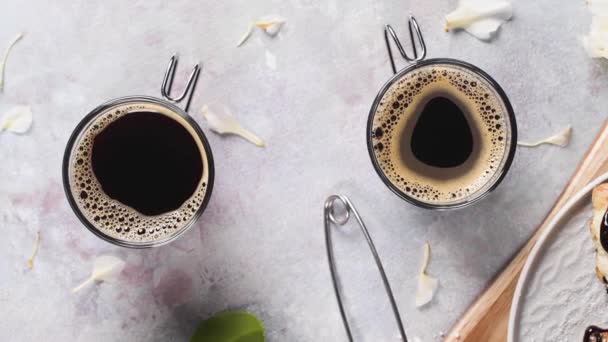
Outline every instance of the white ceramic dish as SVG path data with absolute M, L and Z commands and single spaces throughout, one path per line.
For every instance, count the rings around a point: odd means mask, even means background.
M 517 284 L 510 311 L 508 337 L 508 342 L 539 341 L 582 341 L 586 326 L 595 325 L 608 328 L 608 297 L 605 286 L 601 284 L 595 275 L 594 247 L 590 237 L 588 222 L 592 215 L 591 198 L 591 191 L 597 185 L 608 180 L 608 172 L 597 178 L 576 194 L 553 218 L 534 246 L 524 265 Z

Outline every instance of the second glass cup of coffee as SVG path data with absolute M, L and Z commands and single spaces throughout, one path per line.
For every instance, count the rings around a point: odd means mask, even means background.
M 78 125 L 72 134 L 65 150 L 62 173 L 65 192 L 72 209 L 84 225 L 97 236 L 116 245 L 135 248 L 153 247 L 168 243 L 182 234 L 191 227 L 205 209 L 212 192 L 214 177 L 214 165 L 210 146 L 202 130 L 186 112 L 200 71 L 198 64 L 194 68 L 184 91 L 179 97 L 171 98 L 170 91 L 177 60 L 173 55 L 166 72 L 161 91 L 163 99 L 144 96 L 130 96 L 109 101 L 92 110 Z M 186 103 L 184 111 L 174 104 L 185 99 Z
M 478 67 L 462 61 L 447 58 L 425 59 L 426 49 L 420 29 L 415 19 L 410 16 L 408 24 L 414 57 L 410 57 L 405 51 L 393 29 L 388 24 L 385 29 L 385 39 L 394 75 L 382 88 L 374 101 L 369 114 L 366 133 L 368 150 L 374 167 L 381 179 L 393 192 L 406 201 L 421 207 L 435 209 L 446 209 L 466 206 L 478 201 L 498 186 L 508 171 L 514 157 L 517 139 L 517 132 L 515 116 L 508 98 L 498 83 Z M 397 73 L 390 46 L 389 35 L 393 39 L 401 55 L 412 64 Z

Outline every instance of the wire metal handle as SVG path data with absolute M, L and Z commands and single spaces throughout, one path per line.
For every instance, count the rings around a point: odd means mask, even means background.
M 367 242 L 381 276 L 386 293 L 389 299 L 402 340 L 407 342 L 407 339 L 396 303 L 382 264 L 370 235 L 360 215 L 348 197 L 344 195 L 332 195 L 327 198 L 324 207 L 324 226 L 327 252 L 330 270 L 334 289 L 342 318 L 349 341 L 353 342 L 353 337 L 345 311 L 339 286 L 331 236 L 331 224 L 341 226 L 347 223 L 352 213 L 356 220 Z M 334 204 L 338 199 L 344 207 L 345 211 L 344 217 L 336 217 L 334 209 Z
M 414 57 L 412 58 L 407 54 L 402 45 L 393 28 L 389 24 L 385 25 L 384 34 L 385 41 L 393 73 L 396 74 L 397 72 L 393 55 L 389 39 L 389 35 L 391 36 L 397 47 L 402 57 L 408 62 L 413 63 L 423 60 L 426 56 L 426 48 L 420 28 L 414 17 L 410 14 L 408 21 L 409 34 Z M 414 32 L 416 33 L 416 37 L 418 40 L 418 44 L 421 50 L 419 56 L 416 47 L 416 41 L 414 36 Z
M 178 103 L 182 101 L 186 96 L 188 96 L 184 110 L 187 112 L 193 95 L 200 72 L 201 68 L 198 63 L 195 65 L 189 77 L 187 84 L 185 88 L 179 96 L 175 98 L 170 96 L 172 86 L 176 68 L 178 63 L 178 59 L 177 55 L 173 55 L 171 58 L 163 79 L 161 87 L 161 94 L 164 99 L 170 102 L 174 103 Z

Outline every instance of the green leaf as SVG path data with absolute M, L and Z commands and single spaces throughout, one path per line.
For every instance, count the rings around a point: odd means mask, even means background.
M 208 319 L 201 322 L 194 334 L 191 338 L 189 342 L 264 342 L 264 328 L 260 321 L 254 316 L 245 312 L 224 312 L 216 315 Z

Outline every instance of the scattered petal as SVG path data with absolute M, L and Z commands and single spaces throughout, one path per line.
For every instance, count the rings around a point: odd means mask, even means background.
M 592 20 L 591 29 L 588 35 L 582 38 L 583 45 L 588 55 L 592 58 L 608 58 L 608 17 L 593 16 Z
M 256 26 L 264 30 L 268 35 L 273 36 L 277 35 L 280 30 L 282 26 L 286 21 L 283 17 L 275 15 L 269 15 L 271 16 L 266 16 L 259 19 L 254 22 Z
M 418 280 L 418 287 L 416 295 L 416 302 L 415 300 L 416 307 L 421 307 L 425 305 L 430 302 L 433 298 L 438 287 L 438 279 L 432 277 L 425 274 L 420 274 Z
M 79 285 L 72 290 L 73 294 L 77 292 L 89 284 L 98 281 L 106 281 L 111 280 L 111 278 L 119 274 L 123 269 L 125 265 L 124 261 L 117 257 L 109 255 L 102 255 L 95 259 L 91 276 L 84 281 Z
M 246 42 L 251 35 L 253 31 L 254 27 L 254 23 L 250 23 L 248 29 L 243 35 L 237 44 L 237 47 L 239 47 Z
M 242 127 L 239 122 L 235 119 L 227 106 L 221 105 L 211 111 L 208 105 L 204 105 L 202 109 L 202 115 L 208 123 L 210 129 L 215 132 L 221 135 L 226 134 L 233 134 L 238 135 L 249 141 L 257 146 L 261 147 L 265 146 L 264 141 L 251 132 Z M 221 111 L 224 114 L 217 114 Z
M 277 66 L 276 56 L 269 51 L 270 50 L 265 50 L 265 56 L 266 64 L 270 70 L 276 70 Z
M 492 1 L 484 0 L 461 0 L 457 9 L 445 16 L 445 30 L 448 31 L 451 29 L 463 29 L 480 40 L 488 40 L 492 39 L 503 22 L 511 19 L 512 15 L 512 7 L 509 2 L 497 0 Z
M 4 82 L 4 72 L 9 53 L 14 45 L 22 38 L 24 34 L 22 33 L 18 33 L 15 38 L 11 41 L 5 50 L 4 53 L 2 61 L 0 63 L 0 92 L 3 88 Z
M 253 32 L 254 27 L 258 27 L 263 30 L 267 34 L 272 37 L 276 36 L 279 32 L 281 28 L 286 21 L 285 19 L 279 16 L 275 15 L 271 15 L 269 16 L 265 16 L 256 20 L 249 24 L 247 31 L 242 35 L 236 46 L 239 47 L 246 42 Z
M 39 230 L 36 234 L 35 242 L 33 251 L 31 256 L 27 261 L 28 268 L 31 269 L 33 268 L 33 261 L 36 256 L 38 252 L 40 241 L 40 234 Z
M 602 0 L 588 0 L 587 3 L 592 15 L 591 27 L 588 35 L 583 37 L 582 41 L 586 51 L 591 58 L 608 58 L 608 1 Z
M 27 132 L 30 128 L 32 124 L 32 112 L 30 106 L 15 106 L 3 114 L 2 118 L 0 118 L 0 132 L 7 130 L 10 132 L 18 134 L 23 134 Z
M 430 302 L 434 296 L 437 290 L 439 282 L 438 279 L 432 277 L 426 274 L 426 268 L 427 268 L 430 256 L 430 245 L 428 241 L 424 244 L 424 253 L 423 262 L 420 271 L 418 275 L 418 284 L 416 296 L 415 301 L 416 307 L 420 307 Z
M 586 0 L 586 4 L 589 8 L 590 10 L 593 15 L 607 15 L 608 13 L 608 1 L 604 0 Z
M 569 143 L 571 137 L 572 131 L 571 125 L 554 135 L 544 139 L 534 142 L 524 142 L 520 141 L 516 144 L 523 147 L 535 147 L 539 146 L 543 144 L 547 144 L 554 145 L 562 147 L 566 147 Z

